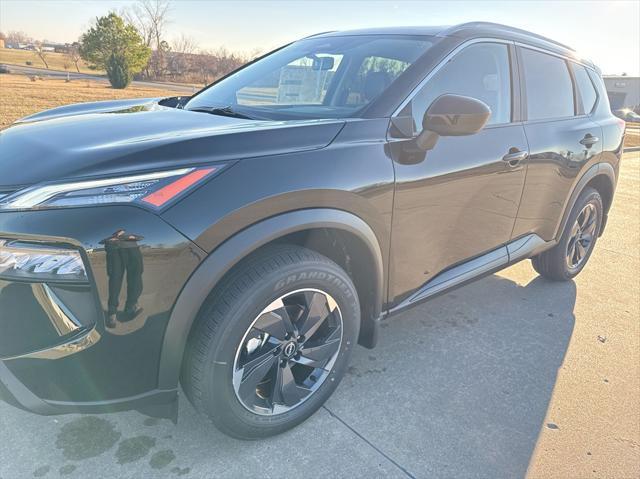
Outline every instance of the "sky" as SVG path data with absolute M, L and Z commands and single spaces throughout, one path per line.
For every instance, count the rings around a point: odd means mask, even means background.
M 491 21 L 526 29 L 549 37 L 573 47 L 582 56 L 593 60 L 607 74 L 640 75 L 640 0 L 580 1 L 523 0 L 501 1 L 394 1 L 370 0 L 344 1 L 336 0 L 314 1 L 299 0 L 279 1 L 250 1 L 172 0 L 167 36 L 170 40 L 183 34 L 194 39 L 200 48 L 212 50 L 222 46 L 231 51 L 249 53 L 257 50 L 264 52 L 307 35 L 323 31 L 382 26 L 425 25 L 449 25 L 470 21 Z M 34 38 L 63 42 L 74 42 L 91 24 L 94 19 L 113 10 L 119 11 L 135 0 L 0 0 L 0 31 L 22 30 Z

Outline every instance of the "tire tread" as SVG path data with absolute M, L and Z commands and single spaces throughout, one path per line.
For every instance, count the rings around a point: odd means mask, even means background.
M 569 233 L 579 213 L 588 202 L 594 200 L 598 203 L 599 219 L 599 223 L 594 239 L 594 243 L 589 254 L 590 255 L 593 251 L 597 237 L 599 233 L 601 225 L 603 208 L 601 196 L 597 190 L 591 187 L 587 187 L 582 191 L 573 207 L 560 240 L 557 245 L 547 251 L 539 254 L 531 259 L 533 268 L 537 273 L 546 278 L 555 281 L 568 281 L 577 275 L 585 266 L 589 258 L 587 258 L 577 271 L 570 271 L 566 264 L 565 255 Z
M 183 363 L 181 381 L 185 394 L 197 411 L 213 420 L 215 419 L 204 405 L 204 383 L 207 370 L 207 356 L 215 337 L 226 317 L 235 305 L 241 300 L 244 294 L 269 275 L 288 266 L 303 262 L 316 262 L 339 268 L 332 260 L 312 250 L 295 245 L 283 244 L 274 244 L 263 249 L 243 260 L 216 286 L 203 305 L 189 337 Z M 225 430 L 222 426 L 223 432 L 238 437 L 235 431 Z M 219 421 L 214 421 L 218 427 L 222 427 Z

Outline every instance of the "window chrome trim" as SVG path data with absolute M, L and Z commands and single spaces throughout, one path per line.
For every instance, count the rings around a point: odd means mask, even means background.
M 596 71 L 594 67 L 586 63 L 584 59 L 574 56 L 565 55 L 549 50 L 543 48 L 518 41 L 513 42 L 516 46 L 533 50 L 550 55 L 569 61 L 579 64 L 594 71 Z
M 418 93 L 431 79 L 435 74 L 447 64 L 450 60 L 464 49 L 471 45 L 479 43 L 498 43 L 531 49 L 560 58 L 566 61 L 570 61 L 581 65 L 597 73 L 597 72 L 592 66 L 585 63 L 581 59 L 557 53 L 550 50 L 528 44 L 523 42 L 490 37 L 483 37 L 468 40 L 454 48 L 450 53 L 438 63 L 408 95 L 405 99 L 393 113 L 391 117 L 398 117 L 403 109 L 409 104 Z M 509 125 L 514 122 L 502 124 Z M 566 118 L 576 118 L 574 116 Z M 509 68 L 513 68 L 512 64 Z

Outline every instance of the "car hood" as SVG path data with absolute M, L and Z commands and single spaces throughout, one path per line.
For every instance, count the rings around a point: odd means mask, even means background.
M 322 148 L 330 144 L 344 126 L 344 120 L 262 121 L 239 119 L 160 106 L 157 99 L 145 99 L 89 103 L 61 107 L 24 118 L 0 133 L 0 188 L 20 187 L 46 181 L 107 175 L 119 175 L 134 172 L 213 162 L 245 159 Z

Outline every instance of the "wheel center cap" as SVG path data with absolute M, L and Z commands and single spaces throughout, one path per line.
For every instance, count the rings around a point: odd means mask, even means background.
M 283 353 L 285 357 L 289 358 L 293 357 L 296 353 L 297 351 L 297 347 L 296 343 L 292 341 L 286 344 L 283 349 Z

